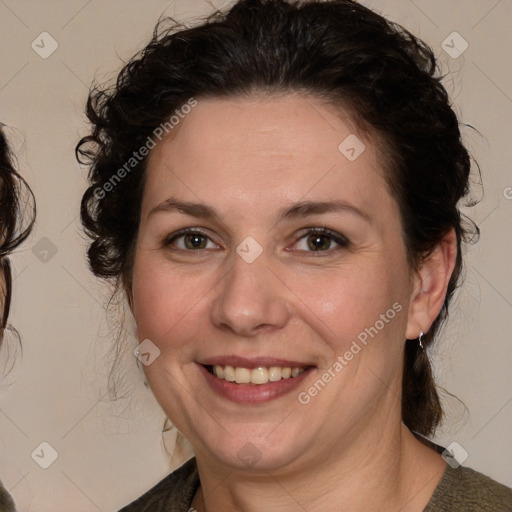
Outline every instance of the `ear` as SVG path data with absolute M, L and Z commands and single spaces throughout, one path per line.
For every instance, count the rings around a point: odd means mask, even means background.
M 413 282 L 413 292 L 410 300 L 406 333 L 406 339 L 414 339 L 419 337 L 420 331 L 427 332 L 441 310 L 446 295 L 447 289 L 457 258 L 457 239 L 453 227 L 435 248 L 429 258 L 424 262 L 422 266 L 414 275 Z

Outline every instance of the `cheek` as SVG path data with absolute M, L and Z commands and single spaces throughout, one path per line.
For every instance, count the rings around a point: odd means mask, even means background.
M 401 317 L 400 313 L 404 308 L 404 276 L 392 275 L 386 263 L 375 260 L 361 265 L 351 265 L 312 275 L 297 274 L 286 281 L 294 284 L 290 287 L 303 304 L 302 309 L 307 318 L 306 322 L 312 325 L 313 319 L 318 326 L 318 331 L 323 330 L 332 348 L 342 351 L 360 334 L 378 322 L 377 327 L 382 327 L 381 315 L 385 315 L 385 320 L 392 318 L 393 322 L 385 322 L 386 328 L 381 330 L 391 332 L 391 323 L 393 332 L 402 327 L 403 322 L 394 320 Z
M 134 265 L 133 286 L 134 316 L 136 321 L 139 341 L 149 338 L 158 346 L 169 340 L 179 340 L 181 344 L 186 342 L 182 338 L 188 327 L 197 322 L 197 318 L 207 287 L 189 274 L 170 269 L 154 260 L 148 259 L 146 263 L 142 257 Z
M 393 309 L 393 303 L 403 305 L 405 277 L 393 269 L 396 263 L 384 259 L 380 256 L 366 256 L 335 266 L 304 270 L 304 266 L 282 268 L 277 272 L 284 285 L 277 285 L 276 294 L 283 293 L 281 298 L 291 315 L 288 319 L 292 324 L 281 326 L 289 333 L 304 333 L 304 339 L 317 340 L 314 347 L 304 347 L 324 356 L 326 365 L 333 354 L 343 354 L 360 335 L 364 341 L 365 333 L 377 323 L 378 336 L 397 339 L 403 323 L 399 318 L 404 315 Z M 212 332 L 211 315 L 213 301 L 220 296 L 226 283 L 222 278 L 223 272 L 201 268 L 171 267 L 168 262 L 155 258 L 151 252 L 141 252 L 136 258 L 133 276 L 134 313 L 137 324 L 139 341 L 150 339 L 169 357 L 185 361 L 194 355 L 194 350 L 199 350 L 198 334 Z M 390 309 L 393 318 L 382 327 L 381 315 L 385 315 L 385 320 L 390 320 Z M 370 334 L 366 338 L 374 340 Z

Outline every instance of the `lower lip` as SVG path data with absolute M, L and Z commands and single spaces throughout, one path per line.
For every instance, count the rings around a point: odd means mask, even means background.
M 221 379 L 213 375 L 202 365 L 198 365 L 207 382 L 214 391 L 223 397 L 235 402 L 243 404 L 256 404 L 268 402 L 289 393 L 299 386 L 313 368 L 308 368 L 296 377 L 281 380 L 260 385 L 252 384 L 239 384 Z

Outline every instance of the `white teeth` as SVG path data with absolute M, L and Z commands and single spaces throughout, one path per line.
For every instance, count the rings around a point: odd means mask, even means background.
M 239 367 L 235 367 L 235 382 L 239 384 L 243 384 L 250 383 L 251 381 L 251 371 L 248 369 Z
M 251 372 L 251 383 L 256 384 L 263 384 L 268 382 L 269 380 L 269 372 L 267 368 L 261 367 L 260 367 L 253 369 Z
M 235 371 L 233 367 L 231 366 L 225 366 L 224 369 L 224 375 L 222 378 L 225 380 L 230 382 L 234 382 L 235 380 Z
M 291 372 L 291 376 L 293 377 L 297 377 L 300 373 L 300 368 L 299 368 L 296 367 L 292 368 Z
M 276 382 L 282 379 L 287 379 L 296 377 L 304 371 L 304 368 L 294 367 L 259 367 L 251 369 L 240 367 L 213 365 L 213 371 L 214 375 L 221 379 L 231 382 L 235 382 L 239 384 L 265 384 L 269 382 Z
M 268 371 L 268 378 L 270 382 L 279 381 L 282 377 L 282 369 L 279 367 L 270 367 Z

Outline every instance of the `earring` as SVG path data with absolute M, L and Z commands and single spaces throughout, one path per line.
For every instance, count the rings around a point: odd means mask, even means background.
M 424 345 L 423 347 L 422 340 L 424 334 L 421 330 L 418 338 L 418 342 L 419 348 L 423 351 L 424 349 Z

